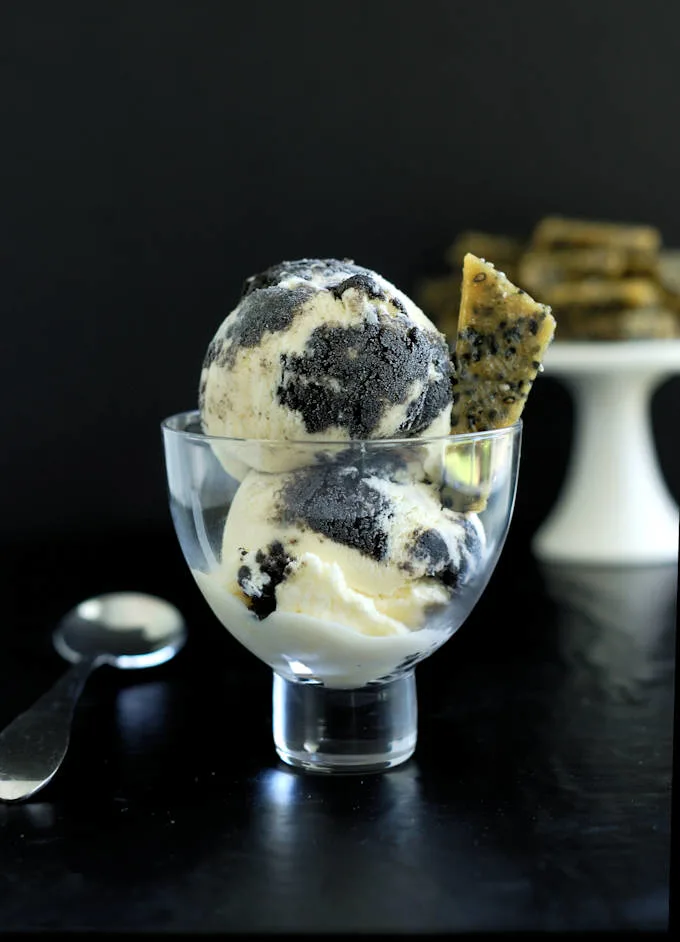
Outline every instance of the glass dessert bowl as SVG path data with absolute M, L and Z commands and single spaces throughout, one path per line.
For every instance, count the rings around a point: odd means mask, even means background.
M 292 766 L 322 772 L 362 772 L 386 770 L 408 760 L 416 747 L 417 734 L 416 664 L 433 653 L 459 629 L 481 596 L 498 561 L 512 517 L 518 475 L 522 423 L 489 431 L 429 438 L 339 442 L 246 440 L 204 435 L 198 410 L 171 416 L 161 423 L 170 506 L 177 538 L 194 579 L 216 617 L 235 638 L 273 670 L 273 738 L 278 757 Z

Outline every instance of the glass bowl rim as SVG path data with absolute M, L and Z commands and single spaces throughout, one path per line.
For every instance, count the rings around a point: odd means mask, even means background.
M 414 437 L 334 440 L 322 438 L 288 439 L 272 439 L 242 438 L 212 435 L 173 427 L 172 423 L 181 420 L 189 421 L 189 417 L 195 417 L 196 422 L 200 420 L 200 411 L 195 409 L 178 412 L 168 416 L 161 421 L 161 429 L 185 440 L 204 443 L 209 442 L 219 442 L 243 445 L 248 444 L 280 448 L 284 447 L 309 448 L 330 447 L 347 448 L 353 446 L 371 447 L 378 446 L 397 446 L 401 447 L 419 445 L 454 444 L 458 445 L 517 436 L 524 426 L 521 417 L 509 426 L 481 431 L 460 433 L 429 437 Z

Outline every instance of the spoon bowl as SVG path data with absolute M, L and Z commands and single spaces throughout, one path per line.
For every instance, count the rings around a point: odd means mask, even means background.
M 42 697 L 10 723 L 0 735 L 0 800 L 11 802 L 28 798 L 44 787 L 53 777 L 63 762 L 68 747 L 74 708 L 86 681 L 93 670 L 104 664 L 124 669 L 137 669 L 159 665 L 171 659 L 184 645 L 187 634 L 184 618 L 171 603 L 152 595 L 130 592 L 118 592 L 99 596 L 80 603 L 64 616 L 53 633 L 53 643 L 59 654 L 72 665 Z
M 159 665 L 172 658 L 183 645 L 186 638 L 186 628 L 183 618 L 175 606 L 158 597 L 136 592 L 117 592 L 103 595 L 81 602 L 62 618 L 53 635 L 53 643 L 58 653 L 67 661 L 78 663 L 85 658 L 99 658 L 104 663 L 123 669 L 137 669 Z

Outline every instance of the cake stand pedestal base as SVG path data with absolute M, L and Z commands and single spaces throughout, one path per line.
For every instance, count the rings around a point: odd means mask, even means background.
M 660 469 L 651 428 L 650 408 L 652 392 L 664 379 L 680 371 L 680 341 L 671 340 L 610 342 L 555 342 L 545 356 L 546 375 L 558 377 L 573 394 L 575 409 L 574 441 L 566 479 L 556 504 L 534 537 L 531 548 L 538 559 L 550 562 L 649 565 L 678 562 L 679 516 L 677 504 L 669 492 Z

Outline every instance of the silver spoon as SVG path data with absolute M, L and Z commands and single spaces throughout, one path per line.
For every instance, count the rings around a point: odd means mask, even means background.
M 54 631 L 53 640 L 56 651 L 74 665 L 27 710 L 14 719 L 0 734 L 0 800 L 12 802 L 29 797 L 45 786 L 55 775 L 66 755 L 75 705 L 91 672 L 103 664 L 129 669 L 151 667 L 168 661 L 180 650 L 186 639 L 186 627 L 182 615 L 172 604 L 157 597 L 140 593 L 123 592 L 103 595 L 82 602 L 64 616 Z

